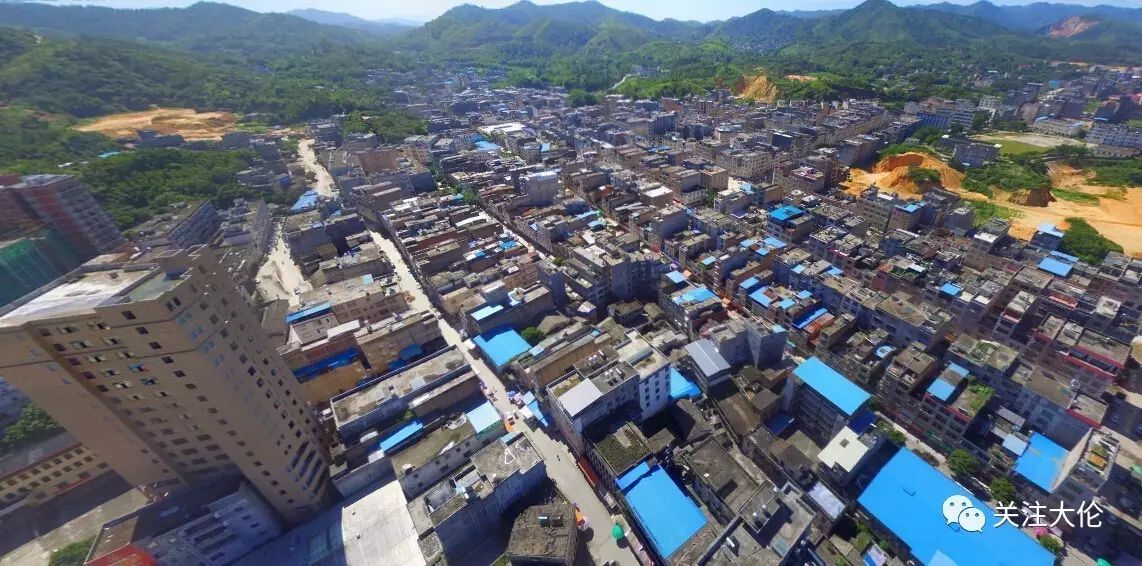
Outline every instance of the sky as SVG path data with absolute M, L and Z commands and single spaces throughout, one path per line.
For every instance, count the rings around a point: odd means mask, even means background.
M 601 0 L 604 4 L 616 9 L 643 14 L 656 19 L 668 18 L 703 21 L 718 20 L 743 15 L 765 8 L 776 10 L 811 10 L 848 8 L 857 4 L 860 0 Z M 283 12 L 295 9 L 308 8 L 347 13 L 367 19 L 395 18 L 426 21 L 461 3 L 470 3 L 492 8 L 505 7 L 517 0 L 417 0 L 413 2 L 401 0 L 222 0 L 227 3 L 262 12 Z M 195 0 L 102 0 L 72 1 L 64 0 L 60 4 L 90 4 L 121 8 L 178 7 L 191 4 Z M 1142 7 L 1142 0 L 1051 0 L 1060 3 L 1089 5 L 1108 4 L 1131 7 Z M 889 0 L 901 5 L 932 3 L 939 0 Z M 1030 0 L 990 0 L 996 4 L 1027 4 Z M 560 3 L 567 0 L 531 0 L 538 4 Z M 950 0 L 957 4 L 970 4 L 976 0 Z

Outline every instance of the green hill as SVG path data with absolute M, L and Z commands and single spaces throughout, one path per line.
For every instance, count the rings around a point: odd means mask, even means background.
M 200 2 L 184 8 L 166 8 L 135 10 L 118 9 L 95 6 L 58 6 L 28 2 L 2 2 L 0 6 L 0 22 L 7 26 L 31 29 L 46 35 L 98 37 L 156 44 L 178 50 L 200 53 L 233 55 L 244 59 L 265 59 L 287 53 L 306 53 L 323 44 L 342 45 L 366 44 L 379 41 L 373 34 L 365 31 L 316 23 L 296 16 L 284 14 L 264 14 L 220 3 Z
M 339 82 L 329 83 L 305 65 L 320 66 L 320 60 L 292 59 L 296 67 L 272 74 L 252 71 L 247 67 L 160 48 L 116 40 L 89 38 L 74 41 L 52 37 L 39 37 L 28 31 L 0 28 L 0 52 L 5 54 L 0 63 L 0 102 L 85 118 L 120 111 L 145 109 L 153 105 L 219 109 L 262 113 L 269 122 L 294 122 L 360 108 L 377 108 L 380 102 L 375 89 L 359 83 L 354 77 L 346 76 Z M 352 54 L 340 52 L 331 54 L 329 62 Z M 344 72 L 345 66 L 328 71 L 332 73 Z

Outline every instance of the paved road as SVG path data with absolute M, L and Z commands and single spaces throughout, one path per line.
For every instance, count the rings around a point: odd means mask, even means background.
M 608 560 L 614 560 L 623 565 L 638 565 L 637 561 L 628 547 L 619 547 L 610 535 L 610 516 L 603 503 L 588 484 L 565 445 L 551 438 L 545 431 L 522 425 L 523 432 L 546 462 L 548 474 L 567 498 L 579 505 L 593 527 L 593 537 L 588 546 L 596 562 L 600 564 Z M 454 345 L 459 349 L 484 383 L 496 396 L 494 403 L 502 413 L 507 414 L 518 409 L 509 402 L 503 383 L 480 357 L 472 355 L 464 345 L 460 333 L 450 324 L 441 318 L 439 323 L 442 334 L 448 344 Z M 372 232 L 372 237 L 392 262 L 400 281 L 401 288 L 412 295 L 411 308 L 430 309 L 432 305 L 392 241 L 377 232 Z

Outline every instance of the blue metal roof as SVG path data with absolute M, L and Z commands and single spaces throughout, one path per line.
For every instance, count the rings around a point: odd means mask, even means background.
M 955 297 L 959 295 L 962 291 L 961 287 L 949 282 L 942 285 L 940 289 L 945 294 Z
M 381 440 L 378 447 L 386 453 L 424 428 L 422 423 L 418 419 L 413 419 L 408 421 L 395 431 Z
M 943 402 L 946 402 L 955 390 L 955 386 L 940 378 L 936 378 L 927 390 L 927 393 Z
M 764 421 L 764 425 L 769 431 L 775 435 L 779 435 L 791 425 L 794 419 L 792 414 L 782 410 L 780 410 Z
M 787 243 L 775 237 L 769 236 L 762 241 L 768 246 L 774 248 L 780 249 L 786 247 Z
M 716 295 L 704 285 L 691 290 L 678 297 L 675 298 L 675 303 L 680 305 L 685 304 L 701 302 L 712 298 Z
M 870 395 L 814 355 L 794 369 L 793 373 L 806 384 L 838 408 L 847 415 L 851 416 L 867 401 Z
M 300 212 L 315 207 L 319 194 L 314 190 L 308 190 L 300 196 L 290 210 L 292 212 Z
M 1012 434 L 1008 434 L 1004 439 L 1002 446 L 1016 456 L 1022 455 L 1028 446 L 1028 442 Z
M 760 283 L 757 277 L 751 277 L 744 281 L 743 281 L 740 287 L 747 292 L 750 291 L 759 285 Z
M 669 371 L 670 384 L 670 395 L 673 400 L 677 400 L 683 398 L 690 398 L 697 397 L 700 392 L 697 386 L 686 378 L 672 366 Z
M 704 266 L 708 266 L 713 264 L 716 260 L 716 256 L 711 255 L 702 259 L 701 262 Z
M 325 314 L 331 311 L 331 302 L 327 301 L 315 305 L 286 315 L 286 323 L 290 324 Z
M 670 281 L 676 284 L 679 284 L 686 281 L 685 275 L 676 270 L 667 273 L 666 276 Z
M 769 216 L 779 221 L 786 221 L 801 215 L 804 214 L 804 210 L 795 206 L 787 205 L 774 210 Z
M 478 434 L 492 427 L 501 421 L 501 416 L 489 400 L 466 413 L 468 419 Z
M 810 313 L 810 314 L 794 324 L 795 328 L 802 330 L 814 321 L 828 313 L 827 308 L 821 307 Z
M 967 377 L 969 373 L 967 369 L 960 365 L 953 362 L 950 362 L 947 367 L 952 371 L 962 377 Z
M 493 363 L 497 370 L 501 369 L 518 356 L 529 350 L 530 346 L 519 333 L 509 327 L 501 327 L 477 336 L 473 341 Z
M 302 382 L 325 373 L 334 369 L 348 365 L 358 359 L 360 352 L 355 348 L 351 348 L 329 356 L 311 364 L 293 370 L 295 377 Z
M 773 300 L 764 293 L 770 288 L 768 286 L 764 286 L 752 292 L 749 296 L 753 301 L 758 303 L 765 307 L 769 307 Z
M 870 483 L 858 499 L 859 504 L 881 524 L 901 540 L 921 563 L 930 565 L 941 564 L 1015 566 L 1051 566 L 1055 556 L 1015 526 L 1009 524 L 993 527 L 998 521 L 993 511 L 969 492 L 907 449 L 900 449 Z M 967 532 L 955 524 L 948 524 L 942 513 L 943 502 L 952 495 L 966 496 L 974 507 L 984 512 L 987 520 L 983 532 Z
M 1063 232 L 1058 229 L 1056 225 L 1049 223 L 1045 223 L 1038 226 L 1038 232 L 1044 233 L 1060 238 L 1064 236 Z
M 1039 433 L 1034 433 L 1030 436 L 1030 440 L 1027 450 L 1016 460 L 1014 471 L 1048 493 L 1053 492 L 1055 481 L 1061 473 L 1064 462 L 1068 454 L 1066 449 Z
M 503 310 L 505 306 L 498 304 L 494 305 L 485 305 L 472 313 L 473 320 L 479 321 L 483 320 Z
M 1073 264 L 1066 263 L 1052 257 L 1046 257 L 1038 265 L 1039 269 L 1060 277 L 1067 277 L 1073 268 Z

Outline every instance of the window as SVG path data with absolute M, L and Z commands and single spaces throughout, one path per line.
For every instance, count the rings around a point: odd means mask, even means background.
M 185 377 L 186 373 L 180 370 L 177 370 L 173 372 L 173 375 L 178 378 L 180 378 Z
M 147 368 L 145 364 L 134 364 L 129 366 L 129 370 L 134 373 L 139 373 L 146 372 L 148 368 Z
M 157 342 L 150 342 L 149 345 L 151 349 L 157 350 L 162 348 L 161 344 Z
M 160 359 L 162 360 L 164 364 L 170 364 L 174 363 L 174 361 L 172 357 L 168 356 L 165 356 Z
M 128 320 L 136 320 L 136 315 L 131 311 L 124 311 L 122 314 L 125 319 Z
M 140 335 L 144 335 L 149 334 L 149 330 L 145 327 L 143 326 L 139 326 L 135 328 L 136 332 Z
M 143 385 L 148 386 L 152 386 L 157 385 L 157 379 L 152 377 L 153 378 L 143 378 L 140 380 Z

